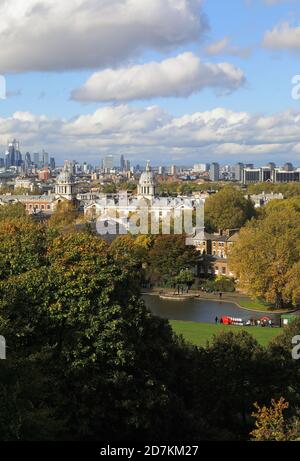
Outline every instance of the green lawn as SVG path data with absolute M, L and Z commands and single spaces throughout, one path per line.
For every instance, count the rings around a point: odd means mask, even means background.
M 239 299 L 237 300 L 241 307 L 242 307 L 253 310 L 264 311 L 272 310 L 272 306 L 259 300 L 247 300 Z
M 170 321 L 171 326 L 176 333 L 183 336 L 186 340 L 195 345 L 200 346 L 206 346 L 207 342 L 208 341 L 212 340 L 213 336 L 223 331 L 246 331 L 252 334 L 255 339 L 263 346 L 266 346 L 273 339 L 282 332 L 282 329 L 276 328 L 248 327 L 240 327 L 220 325 L 216 325 L 199 323 L 176 321 Z

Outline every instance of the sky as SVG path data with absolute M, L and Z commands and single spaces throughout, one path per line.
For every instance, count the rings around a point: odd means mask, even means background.
M 216 161 L 223 164 L 241 161 L 261 165 L 273 160 L 279 165 L 289 161 L 300 167 L 300 85 L 300 22 L 300 0 L 73 0 L 67 3 L 56 0 L 0 0 L 0 76 L 0 128 L 0 155 L 4 153 L 9 139 L 18 138 L 23 152 L 46 150 L 60 162 L 64 159 L 72 159 L 97 165 L 106 154 L 113 154 L 117 158 L 122 154 L 136 164 L 143 164 L 149 158 L 154 165 L 187 165 Z M 2 81 L 6 81 L 6 99 L 1 99 L 4 92 Z

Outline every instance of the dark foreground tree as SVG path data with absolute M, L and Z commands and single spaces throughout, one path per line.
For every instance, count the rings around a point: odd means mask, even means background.
M 197 424 L 192 424 L 186 406 L 187 395 L 179 377 L 182 371 L 187 377 L 193 368 L 189 363 L 189 348 L 177 342 L 168 323 L 152 316 L 135 293 L 135 285 L 132 275 L 114 261 L 107 251 L 106 244 L 98 238 L 85 234 L 70 234 L 56 239 L 48 250 L 47 265 L 12 277 L 0 284 L 0 330 L 7 340 L 9 357 L 6 365 L 0 364 L 3 372 L 8 366 L 7 375 L 11 377 L 2 382 L 2 395 L 9 397 L 2 402 L 5 419 L 0 427 L 6 427 L 5 433 L 0 435 L 7 440 L 44 439 L 46 431 L 48 438 L 78 440 L 151 440 L 176 436 L 186 438 L 196 430 Z M 10 407 L 15 396 L 14 391 L 19 386 L 22 391 L 12 413 Z M 32 395 L 25 390 L 28 379 L 32 379 Z M 28 372 L 23 376 L 18 373 L 28 367 Z M 178 420 L 182 421 L 183 427 L 179 427 Z
M 238 439 L 248 436 L 252 423 L 250 417 L 253 410 L 253 402 L 265 402 L 270 394 L 272 387 L 272 375 L 274 366 L 267 353 L 247 331 L 237 333 L 227 332 L 216 336 L 206 350 L 206 359 L 202 366 L 198 382 L 199 390 L 198 406 L 207 416 L 208 426 L 212 428 L 210 437 L 219 440 Z

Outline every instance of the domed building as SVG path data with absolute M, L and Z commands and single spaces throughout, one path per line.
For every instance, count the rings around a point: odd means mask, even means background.
M 157 188 L 157 186 L 154 173 L 152 171 L 150 165 L 150 161 L 147 162 L 146 170 L 141 176 L 138 187 L 138 198 L 141 199 L 143 198 L 151 200 L 156 196 Z
M 75 184 L 74 179 L 70 172 L 69 172 L 65 170 L 60 173 L 60 174 L 57 179 L 55 187 L 55 193 L 57 197 L 60 197 L 70 201 L 74 200 L 75 196 Z

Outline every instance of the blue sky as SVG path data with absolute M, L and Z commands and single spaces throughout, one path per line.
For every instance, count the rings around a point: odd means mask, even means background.
M 149 157 L 156 163 L 193 162 L 218 160 L 223 162 L 250 161 L 261 164 L 272 157 L 280 163 L 289 159 L 300 165 L 300 141 L 297 137 L 300 100 L 293 100 L 291 96 L 293 75 L 300 74 L 300 44 L 298 30 L 300 19 L 300 3 L 296 0 L 277 1 L 257 0 L 208 0 L 201 2 L 197 0 L 168 0 L 170 24 L 166 25 L 160 0 L 154 0 L 153 23 L 138 10 L 134 21 L 122 10 L 115 26 L 117 30 L 97 35 L 102 26 L 103 17 L 118 17 L 118 10 L 107 11 L 106 0 L 79 0 L 75 1 L 86 14 L 87 22 L 92 8 L 96 28 L 89 33 L 84 24 L 78 31 L 78 38 L 72 28 L 72 14 L 78 21 L 75 10 L 61 11 L 61 27 L 65 27 L 66 43 L 54 27 L 52 20 L 58 12 L 55 0 L 43 0 L 48 9 L 37 11 L 38 0 L 21 0 L 32 7 L 25 14 L 19 0 L 11 0 L 9 4 L 15 4 L 15 12 L 3 10 L 0 21 L 0 39 L 5 37 L 5 20 L 15 22 L 16 34 L 4 44 L 8 52 L 0 62 L 0 73 L 6 77 L 7 100 L 0 100 L 0 145 L 3 151 L 9 137 L 18 137 L 25 150 L 47 149 L 60 159 L 71 157 L 96 163 L 102 155 L 113 153 L 117 156 L 123 153 L 133 160 L 142 163 Z M 290 36 L 283 46 L 271 43 L 264 44 L 264 36 L 284 22 L 288 24 Z M 186 53 L 187 73 L 174 80 L 174 74 L 180 63 L 179 57 Z M 43 16 L 43 27 L 34 34 L 27 32 L 36 15 Z M 209 52 L 208 48 L 227 37 L 230 41 L 225 51 Z M 125 9 L 130 0 L 110 0 L 118 8 L 122 2 Z M 228 113 L 245 113 L 242 124 L 238 116 L 228 117 Z M 122 50 L 122 40 L 132 35 L 132 39 Z M 178 12 L 178 4 L 185 7 L 183 18 Z M 155 78 L 152 86 L 147 77 L 152 71 Z M 269 116 L 276 117 L 272 126 L 266 121 Z M 149 120 L 148 107 L 156 107 Z M 87 58 L 92 47 L 99 50 Z M 207 18 L 208 28 L 199 22 Z M 265 121 L 257 123 L 258 117 L 266 117 Z M 219 63 L 226 63 L 226 68 L 219 69 Z M 216 114 L 215 108 L 222 108 L 223 112 Z M 132 89 L 128 93 L 128 83 L 132 82 Z M 286 135 L 291 125 L 295 130 Z M 141 31 L 148 26 L 145 37 Z M 142 125 L 136 129 L 136 119 Z M 208 112 L 209 116 L 195 115 Z M 152 67 L 146 67 L 149 62 L 154 63 Z M 269 131 L 264 135 L 263 126 Z M 46 132 L 48 125 L 51 136 Z

